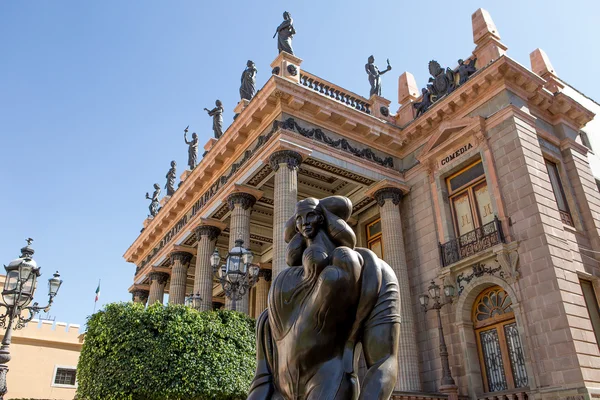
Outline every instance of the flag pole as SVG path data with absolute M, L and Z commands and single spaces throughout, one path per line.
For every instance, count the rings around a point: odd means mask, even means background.
M 99 279 L 98 287 L 97 287 L 95 299 L 94 303 L 93 312 L 92 314 L 94 314 L 96 309 L 96 305 L 99 297 L 99 293 L 101 281 L 101 279 Z

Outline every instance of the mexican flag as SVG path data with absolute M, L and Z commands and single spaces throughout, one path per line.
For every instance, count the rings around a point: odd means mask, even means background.
M 100 294 L 100 282 L 99 282 L 98 286 L 95 292 L 96 294 L 95 298 L 95 302 L 97 302 L 99 300 Z

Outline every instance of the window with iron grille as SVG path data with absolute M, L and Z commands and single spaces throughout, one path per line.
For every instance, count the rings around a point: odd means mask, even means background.
M 75 386 L 76 380 L 76 369 L 72 368 L 65 368 L 57 367 L 56 370 L 54 380 L 54 384 L 57 385 Z

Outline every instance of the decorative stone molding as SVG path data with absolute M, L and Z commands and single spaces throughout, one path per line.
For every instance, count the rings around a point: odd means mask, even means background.
M 148 276 L 151 282 L 153 281 L 157 281 L 160 285 L 165 285 L 169 277 L 169 274 L 164 272 L 150 272 Z
M 235 206 L 240 206 L 242 209 L 246 210 L 252 207 L 256 203 L 256 198 L 252 195 L 248 193 L 240 192 L 230 194 L 227 198 L 227 203 L 230 210 L 234 210 Z
M 194 233 L 197 241 L 200 241 L 202 236 L 207 236 L 210 242 L 211 241 L 216 240 L 220 234 L 222 230 L 215 226 L 209 225 L 200 225 L 194 229 Z
M 384 205 L 386 200 L 391 200 L 395 206 L 399 204 L 403 194 L 399 188 L 391 187 L 385 187 L 374 192 L 372 196 L 377 202 L 380 207 Z
M 263 278 L 266 282 L 270 282 L 272 279 L 272 271 L 271 269 L 267 269 L 261 268 L 259 272 L 259 278 Z
M 299 125 L 294 118 L 290 117 L 280 123 L 280 128 L 295 132 L 306 138 L 323 143 L 333 148 L 336 148 L 349 153 L 359 158 L 368 160 L 384 167 L 394 169 L 394 162 L 393 157 L 389 156 L 383 158 L 378 156 L 371 148 L 367 147 L 362 148 L 354 147 L 346 138 L 335 139 L 326 134 L 324 131 L 319 128 L 309 129 L 304 128 Z
M 498 272 L 500 277 L 504 279 L 505 278 L 504 273 L 501 266 L 499 265 L 496 267 L 492 267 L 485 264 L 476 264 L 472 266 L 472 272 L 466 276 L 464 272 L 459 274 L 456 279 L 458 290 L 457 295 L 460 296 L 464 290 L 463 282 L 470 283 L 473 279 L 481 277 L 485 275 L 494 275 Z
M 184 265 L 189 263 L 190 262 L 192 258 L 192 254 L 191 254 L 187 252 L 180 251 L 177 251 L 170 253 L 170 260 L 172 265 L 175 261 L 179 261 L 179 262 Z
M 497 260 L 503 271 L 503 275 L 514 280 L 520 279 L 521 274 L 518 268 L 519 255 L 515 245 L 513 246 L 508 246 L 497 253 Z
M 270 166 L 273 171 L 278 171 L 279 167 L 279 164 L 285 163 L 290 170 L 296 170 L 302 162 L 302 158 L 301 154 L 291 150 L 281 150 L 272 154 L 269 158 L 269 162 Z

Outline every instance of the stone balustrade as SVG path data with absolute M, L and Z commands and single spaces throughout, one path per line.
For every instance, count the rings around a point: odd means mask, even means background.
M 346 90 L 336 85 L 316 76 L 305 71 L 300 72 L 300 84 L 314 90 L 315 91 L 347 105 L 365 113 L 371 114 L 371 105 L 367 99 Z

